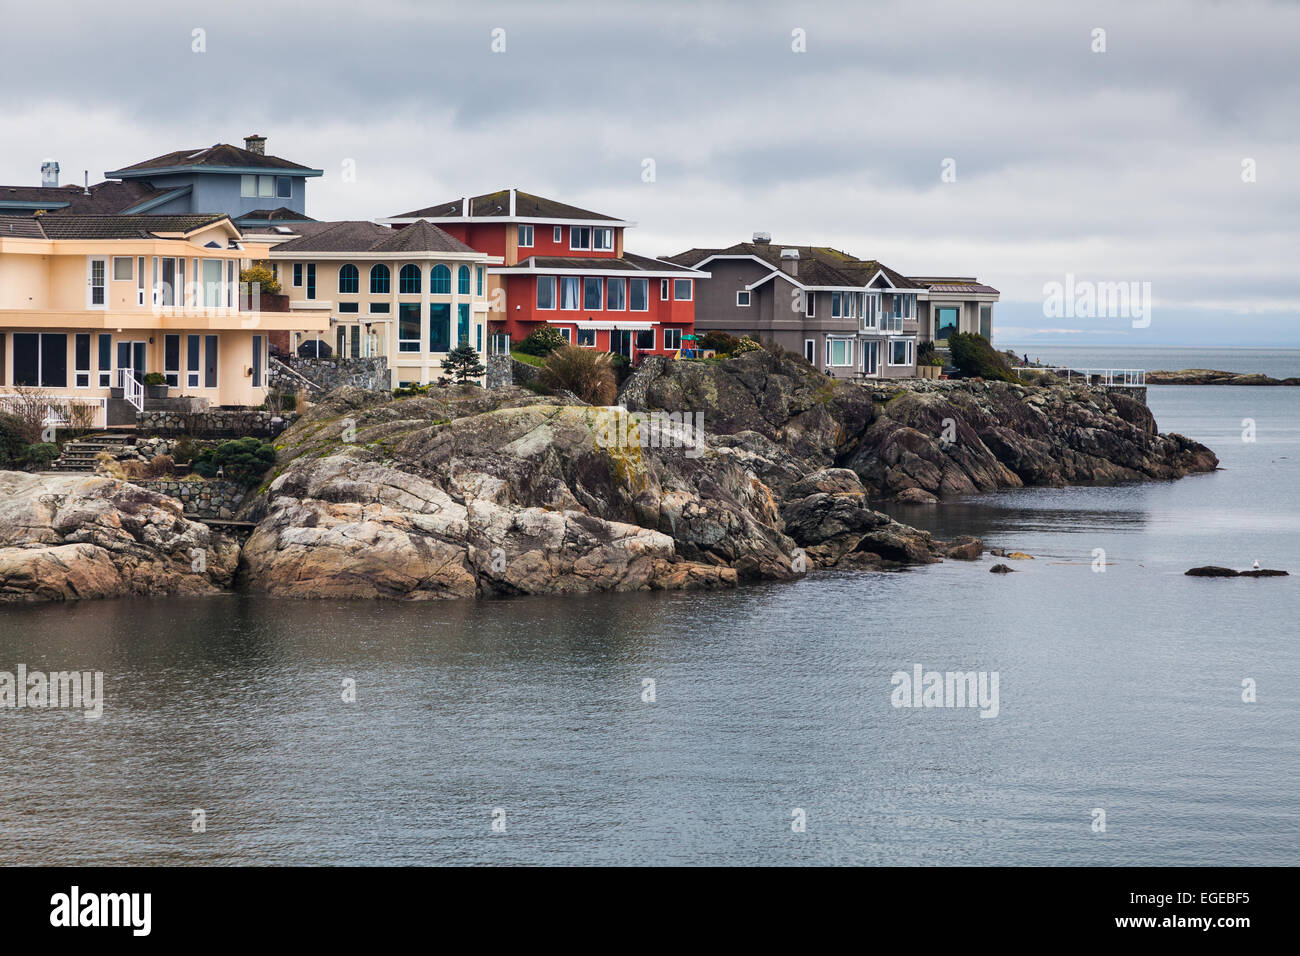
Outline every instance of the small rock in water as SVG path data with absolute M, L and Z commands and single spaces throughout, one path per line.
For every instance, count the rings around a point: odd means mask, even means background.
M 912 504 L 926 504 L 930 505 L 938 503 L 938 498 L 934 495 L 922 488 L 918 487 L 912 487 L 904 490 L 896 496 L 896 500 L 901 503 Z
M 1005 564 L 997 564 L 990 568 L 990 573 L 1002 574 L 1015 573 L 1014 570 Z
M 1005 556 L 1010 559 L 1021 560 L 1034 560 L 1033 555 L 1018 551 L 1014 551 L 1006 554 Z
M 1188 576 L 1211 577 L 1268 577 L 1289 576 L 1289 572 L 1275 569 L 1254 569 L 1240 572 L 1232 569 L 1216 566 L 1203 566 L 1188 570 L 1184 575 Z

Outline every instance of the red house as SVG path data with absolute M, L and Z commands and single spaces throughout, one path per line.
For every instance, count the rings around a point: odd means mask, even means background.
M 489 269 L 491 353 L 498 355 L 539 327 L 550 325 L 574 345 L 618 353 L 635 362 L 645 354 L 675 355 L 694 328 L 695 280 L 709 277 L 709 273 L 624 251 L 624 232 L 632 223 L 512 189 L 463 198 L 380 220 L 397 228 L 426 219 L 478 251 L 505 258 L 503 266 Z

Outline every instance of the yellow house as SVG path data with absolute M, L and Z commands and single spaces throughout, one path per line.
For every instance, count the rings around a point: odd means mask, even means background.
M 144 407 L 144 377 L 155 372 L 164 376 L 170 397 L 198 398 L 211 406 L 259 406 L 267 398 L 268 332 L 328 328 L 325 318 L 257 310 L 258 298 L 240 295 L 239 272 L 245 262 L 266 257 L 267 244 L 246 241 L 227 215 L 50 215 L 31 218 L 0 217 L 0 406 L 19 386 L 41 389 L 60 402 L 91 405 L 96 426 L 134 424 L 134 412 Z
M 295 236 L 272 247 L 269 257 L 295 317 L 303 319 L 293 345 L 298 353 L 318 339 L 327 343 L 333 355 L 345 358 L 386 357 L 393 387 L 429 383 L 442 377 L 442 361 L 452 348 L 469 343 L 482 355 L 486 346 L 489 293 L 487 267 L 501 264 L 504 259 L 477 251 L 423 219 L 397 230 L 366 221 L 291 223 Z M 326 322 L 330 332 L 322 336 L 313 331 Z

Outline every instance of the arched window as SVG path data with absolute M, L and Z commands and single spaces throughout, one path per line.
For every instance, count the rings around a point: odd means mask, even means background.
M 339 269 L 338 286 L 339 294 L 357 294 L 359 290 L 359 272 L 356 266 L 352 264 L 345 264 Z
M 430 294 L 450 294 L 451 290 L 451 274 L 449 269 L 446 265 L 439 264 L 434 267 L 431 273 L 430 286 Z
M 370 272 L 370 290 L 371 294 L 386 294 L 390 292 L 390 269 L 385 265 L 381 263 L 373 266 Z
M 462 264 L 458 271 L 458 293 L 461 295 L 469 295 L 471 290 L 471 273 L 468 266 Z
M 419 294 L 421 290 L 421 270 L 419 266 L 412 264 L 404 265 L 399 274 L 399 294 Z

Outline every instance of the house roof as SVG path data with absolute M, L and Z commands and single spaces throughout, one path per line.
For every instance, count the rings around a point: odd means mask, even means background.
M 622 220 L 518 190 L 504 189 L 468 198 L 469 218 L 495 218 L 511 221 L 518 219 L 547 219 L 604 221 L 618 224 Z M 465 219 L 466 201 L 465 196 L 456 199 L 390 217 L 395 220 L 424 218 L 431 219 Z M 512 190 L 514 194 L 514 214 L 510 214 Z
M 931 292 L 942 293 L 963 293 L 1000 295 L 1000 291 L 973 278 L 953 278 L 913 277 L 913 281 L 927 287 Z
M 286 207 L 280 207 L 273 209 L 260 209 L 241 214 L 234 220 L 239 224 L 253 224 L 262 225 L 291 224 L 295 227 L 303 223 L 317 221 L 301 213 L 297 212 Z
M 519 261 L 517 265 L 491 270 L 495 273 L 507 273 L 528 270 L 540 273 L 565 272 L 596 274 L 619 272 L 631 274 L 642 273 L 670 273 L 684 276 L 695 275 L 707 278 L 708 273 L 701 273 L 665 259 L 657 259 L 626 252 L 622 257 L 589 257 L 533 256 Z
M 38 219 L 33 217 L 0 216 L 0 238 L 27 238 L 42 239 L 46 238 Z
M 781 267 L 783 250 L 794 249 L 799 252 L 798 274 L 792 278 L 804 286 L 838 286 L 860 288 L 866 285 L 878 272 L 882 272 L 895 288 L 922 290 L 922 286 L 876 260 L 863 260 L 831 247 L 791 244 L 742 242 L 726 248 L 697 248 L 666 258 L 678 264 L 693 267 L 714 256 L 750 256 L 778 271 Z
M 49 214 L 110 215 L 119 214 L 135 206 L 164 197 L 173 190 L 156 188 L 146 181 L 136 180 L 122 182 L 109 180 L 89 187 L 90 195 L 83 186 L 71 185 L 55 187 L 29 186 L 0 186 L 0 207 L 12 204 L 21 204 L 34 210 L 38 208 L 47 210 Z
M 206 148 L 173 151 L 105 174 L 109 178 L 131 177 L 162 172 L 247 169 L 272 171 L 277 170 L 301 175 L 318 176 L 323 172 L 274 156 L 266 155 L 228 144 L 218 143 Z
M 131 239 L 150 238 L 169 233 L 187 234 L 208 225 L 229 220 L 227 215 L 116 215 L 104 216 L 63 214 L 28 217 L 0 217 L 6 228 L 0 229 L 0 234 L 13 234 L 9 227 L 19 228 L 17 223 L 24 223 L 25 237 L 59 240 L 106 239 Z
M 302 232 L 301 236 L 278 244 L 272 249 L 277 255 L 315 252 L 372 253 L 412 253 L 439 252 L 474 253 L 473 249 L 431 223 L 421 220 L 398 231 L 369 221 L 344 221 L 329 223 L 296 223 L 291 227 Z

